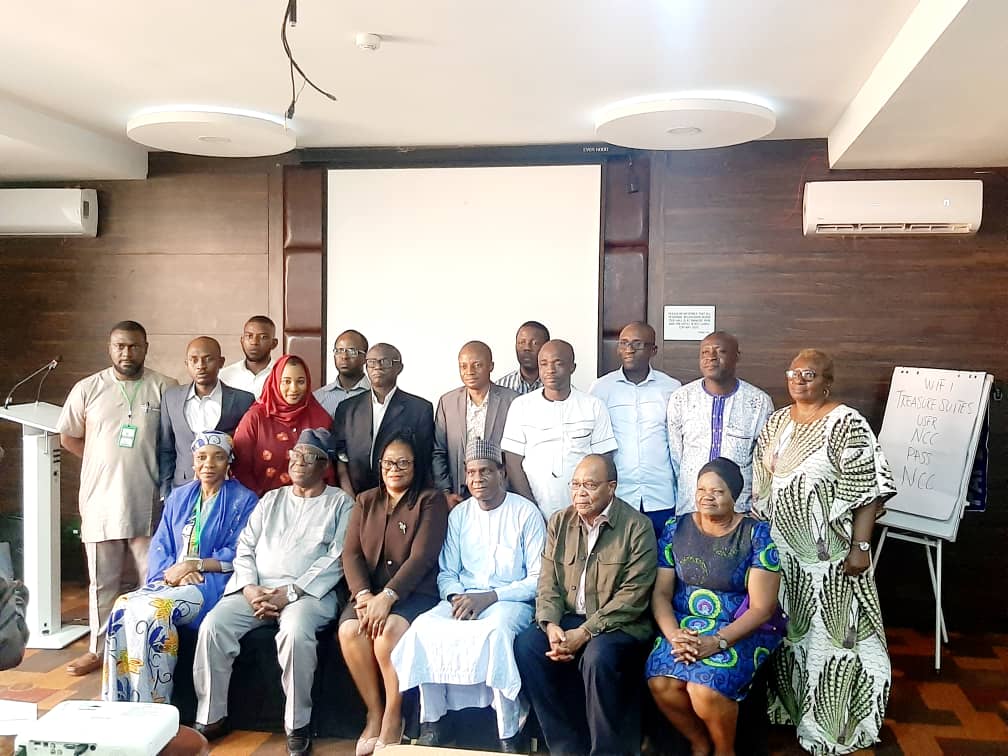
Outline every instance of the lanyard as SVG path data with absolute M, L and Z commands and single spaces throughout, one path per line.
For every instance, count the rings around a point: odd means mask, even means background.
M 122 381 L 117 381 L 117 383 L 123 396 L 127 403 L 128 411 L 128 419 L 132 419 L 132 406 L 143 382 L 143 377 L 140 380 L 135 382 L 136 385 L 131 396 L 128 396 Z

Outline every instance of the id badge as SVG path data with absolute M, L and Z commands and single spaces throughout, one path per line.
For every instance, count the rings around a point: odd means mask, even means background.
M 133 448 L 135 444 L 137 435 L 137 426 L 130 424 L 124 424 L 121 427 L 117 442 L 118 447 L 123 448 Z

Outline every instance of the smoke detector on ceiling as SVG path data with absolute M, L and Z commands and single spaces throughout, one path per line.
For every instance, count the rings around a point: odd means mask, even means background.
M 356 34 L 355 41 L 357 47 L 362 50 L 375 51 L 381 47 L 382 38 L 379 34 L 360 32 Z

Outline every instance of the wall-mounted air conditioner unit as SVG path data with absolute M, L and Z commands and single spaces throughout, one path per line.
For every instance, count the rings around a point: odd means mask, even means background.
M 981 224 L 983 188 L 981 180 L 901 180 L 897 181 L 853 181 L 809 182 L 804 186 L 803 221 L 805 235 L 902 235 L 975 234 Z
M 97 233 L 98 215 L 97 192 L 93 189 L 29 188 L 0 189 L 0 236 L 54 236 L 58 237 L 81 236 L 95 237 Z

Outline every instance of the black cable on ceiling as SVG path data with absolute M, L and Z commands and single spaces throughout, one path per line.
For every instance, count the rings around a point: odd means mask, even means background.
M 293 27 L 297 24 L 297 0 L 288 0 L 284 14 L 281 30 L 281 39 L 284 51 L 289 62 L 291 89 L 291 101 L 284 115 L 287 120 L 293 119 L 297 101 L 305 84 L 309 85 L 319 93 L 333 101 L 338 100 L 335 96 L 315 84 L 307 75 L 295 59 L 287 37 L 288 24 Z M 295 70 L 303 80 L 301 90 L 297 89 L 295 79 Z

